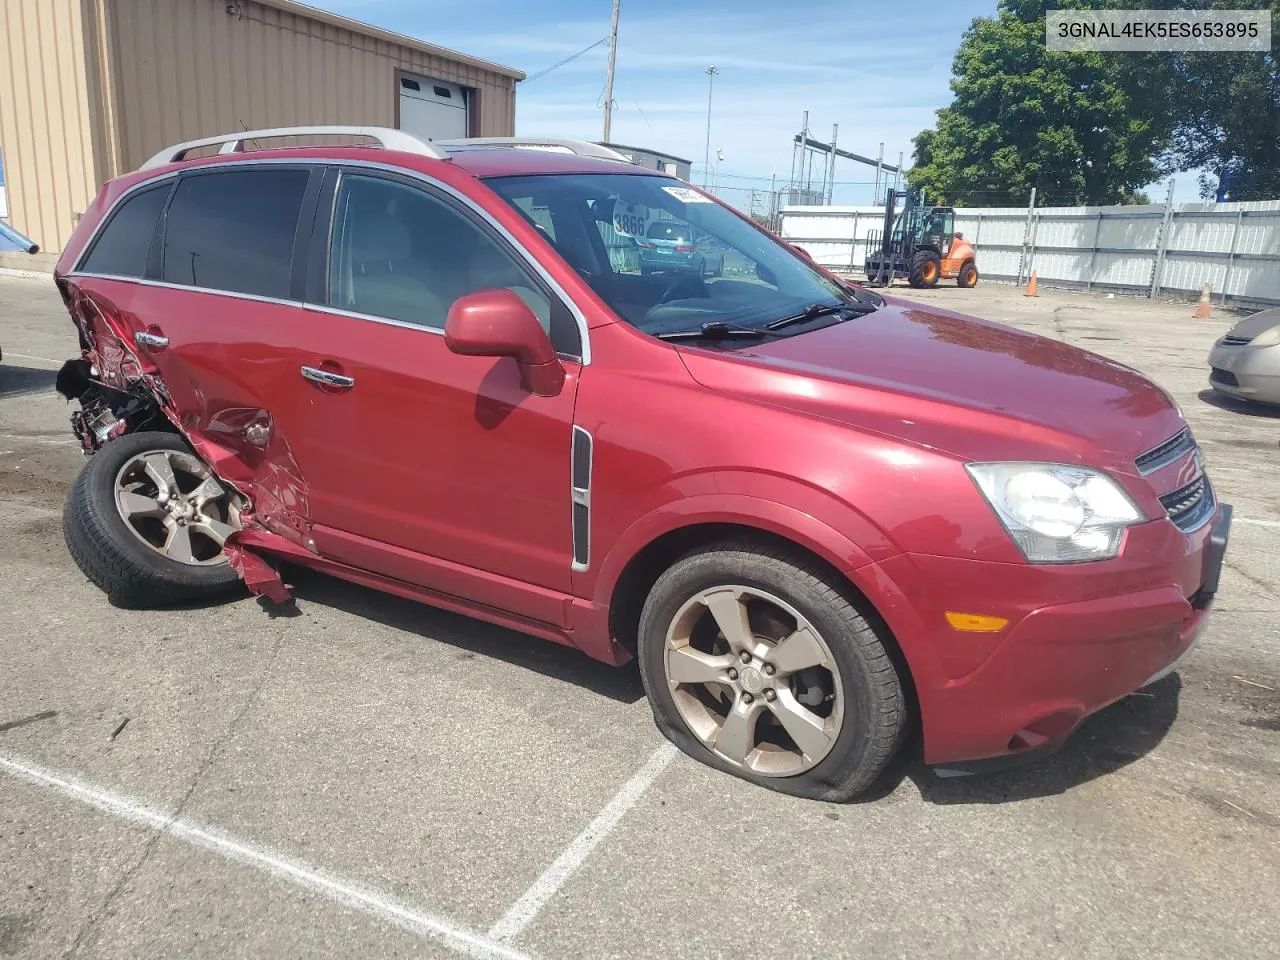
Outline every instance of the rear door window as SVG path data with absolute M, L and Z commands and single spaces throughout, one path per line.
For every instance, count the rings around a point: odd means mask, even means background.
M 148 253 L 166 200 L 172 186 L 171 180 L 135 193 L 122 202 L 109 220 L 83 261 L 79 270 L 85 272 L 119 277 L 138 278 L 145 276 Z
M 307 169 L 266 167 L 193 174 L 181 179 L 166 216 L 162 276 L 166 283 L 283 299 L 289 298 L 297 224 L 310 174 Z

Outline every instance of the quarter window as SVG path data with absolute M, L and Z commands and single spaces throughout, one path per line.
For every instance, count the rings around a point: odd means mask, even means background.
M 576 352 L 576 329 L 572 350 L 558 342 L 553 326 L 553 300 L 523 266 L 481 227 L 443 199 L 409 185 L 385 179 L 344 174 L 339 187 L 329 271 L 329 304 L 335 308 L 435 329 L 444 329 L 449 307 L 462 295 L 488 289 L 507 288 L 524 300 L 561 351 Z
M 167 181 L 162 184 L 136 193 L 125 200 L 111 217 L 79 269 L 86 272 L 121 277 L 140 278 L 145 275 L 148 253 L 172 183 Z
M 166 218 L 162 277 L 167 283 L 284 299 L 289 297 L 294 245 L 297 222 L 309 176 L 306 169 L 272 169 L 261 168 L 189 175 L 180 181 Z

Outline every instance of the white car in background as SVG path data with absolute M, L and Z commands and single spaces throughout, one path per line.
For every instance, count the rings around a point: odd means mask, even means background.
M 1232 327 L 1214 346 L 1209 356 L 1211 386 L 1219 392 L 1238 399 L 1280 405 L 1280 306 L 1256 313 Z

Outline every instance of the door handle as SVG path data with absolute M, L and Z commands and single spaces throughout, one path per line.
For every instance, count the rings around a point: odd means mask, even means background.
M 168 346 L 169 340 L 167 337 L 143 331 L 134 333 L 135 343 L 141 346 L 149 347 L 157 349 L 161 349 Z
M 319 368 L 304 365 L 300 369 L 301 374 L 305 379 L 323 386 L 335 388 L 346 389 L 353 387 L 355 382 L 354 378 Z

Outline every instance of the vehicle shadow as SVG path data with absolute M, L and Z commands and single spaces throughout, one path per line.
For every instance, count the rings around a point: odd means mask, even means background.
M 468 654 L 501 660 L 560 681 L 571 683 L 618 702 L 632 704 L 645 697 L 637 663 L 614 667 L 594 660 L 579 651 L 458 614 L 411 601 L 299 567 L 286 567 L 286 577 L 296 601 L 332 608 L 463 650 Z
M 1116 703 L 1087 719 L 1057 752 L 1025 766 L 1000 772 L 957 777 L 940 777 L 920 761 L 918 753 L 901 761 L 871 798 L 886 796 L 906 778 L 911 779 L 926 801 L 937 804 L 995 804 L 1058 795 L 1120 769 L 1149 753 L 1162 741 L 1177 718 L 1182 682 L 1177 673 Z
M 0 362 L 0 399 L 45 390 L 52 391 L 58 372 L 53 369 L 18 366 Z
M 1280 419 L 1280 406 L 1257 402 L 1243 401 L 1226 395 L 1212 389 L 1206 389 L 1199 392 L 1198 397 L 1202 402 L 1219 409 L 1248 416 L 1261 418 Z

